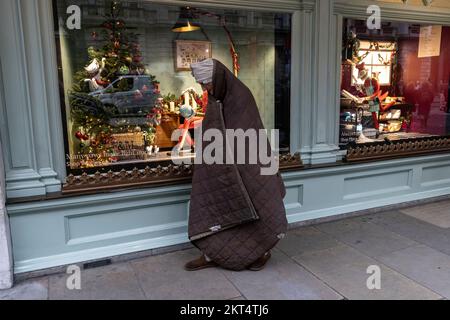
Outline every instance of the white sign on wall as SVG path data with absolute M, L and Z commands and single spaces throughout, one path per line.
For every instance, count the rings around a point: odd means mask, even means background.
M 440 56 L 441 39 L 442 31 L 442 26 L 422 26 L 420 29 L 419 52 L 418 55 L 419 58 L 431 57 Z

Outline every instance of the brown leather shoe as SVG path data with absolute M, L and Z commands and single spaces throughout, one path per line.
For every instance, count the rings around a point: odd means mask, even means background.
M 215 262 L 211 261 L 208 262 L 203 254 L 202 256 L 197 259 L 191 261 L 185 264 L 184 269 L 187 271 L 196 271 L 208 268 L 217 267 L 217 265 Z
M 268 261 L 271 257 L 271 255 L 270 251 L 259 258 L 247 268 L 248 270 L 255 271 L 259 271 L 263 269 Z

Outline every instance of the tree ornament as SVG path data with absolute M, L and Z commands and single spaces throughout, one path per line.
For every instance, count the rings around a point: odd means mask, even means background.
M 75 134 L 75 136 L 78 140 L 82 140 L 83 138 L 83 134 L 79 131 L 78 130 Z
M 88 83 L 90 91 L 93 92 L 103 89 L 108 83 L 102 80 L 101 77 L 102 72 L 105 70 L 106 62 L 106 58 L 102 58 L 101 63 L 96 59 L 98 58 L 94 58 L 90 64 L 86 67 L 85 66 L 85 71 L 89 73 L 90 78 L 88 79 L 84 79 L 84 82 Z
M 130 69 L 126 66 L 124 65 L 119 68 L 119 73 L 123 75 L 126 75 L 130 73 Z
M 133 62 L 138 63 L 140 63 L 142 60 L 142 56 L 138 55 L 134 55 L 133 58 Z
M 106 22 L 101 26 L 109 30 L 112 30 L 113 27 L 111 23 L 110 22 Z

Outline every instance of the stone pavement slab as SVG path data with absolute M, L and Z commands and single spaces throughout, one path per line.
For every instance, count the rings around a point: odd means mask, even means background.
M 330 235 L 342 242 L 350 246 L 371 257 L 375 257 L 412 246 L 419 243 L 392 232 L 383 227 L 377 225 L 370 222 L 370 220 L 364 217 L 359 217 L 322 224 L 316 226 L 317 229 Z
M 297 255 L 307 252 L 328 249 L 339 245 L 338 241 L 334 239 L 329 235 L 313 227 L 305 227 L 289 231 L 287 235 L 283 240 L 278 243 L 277 248 L 282 251 L 286 254 L 291 257 Z
M 389 211 L 370 216 L 372 222 L 388 230 L 425 245 L 449 255 L 450 255 L 450 232 L 446 229 L 441 228 L 404 214 L 398 211 Z
M 5 290 L 0 290 L 0 300 L 48 300 L 48 278 L 44 277 L 46 278 L 35 279 L 21 283 L 16 284 L 13 288 Z
M 346 245 L 341 246 L 319 251 L 309 252 L 292 258 L 346 298 L 348 299 L 367 300 L 365 299 L 377 300 L 382 299 L 393 300 L 406 299 L 404 300 L 435 299 L 441 299 L 442 297 L 409 279 L 403 275 L 389 268 L 377 261 L 366 256 L 354 249 Z M 368 266 L 377 265 L 381 271 L 381 290 L 369 290 L 367 286 L 367 279 L 371 275 L 367 273 Z
M 434 225 L 438 227 L 446 229 L 450 229 L 450 201 L 441 201 L 424 205 L 407 208 L 399 210 L 401 212 L 415 218 Z
M 188 272 L 183 269 L 184 264 L 189 261 L 198 257 L 201 253 L 196 249 L 191 249 L 183 251 L 159 256 L 151 257 L 130 262 L 136 273 L 138 279 L 147 299 L 156 300 L 178 300 L 182 299 L 195 300 L 223 300 L 235 298 L 243 296 L 225 276 L 220 269 L 216 268 L 207 269 L 196 272 Z
M 391 268 L 405 275 L 409 278 L 434 291 L 448 299 L 450 298 L 450 257 L 447 255 L 424 245 L 419 245 L 391 253 L 379 258 L 382 262 Z
M 141 300 L 145 298 L 144 294 L 140 286 L 132 268 L 128 263 L 120 263 L 98 268 L 83 270 L 81 272 L 81 290 L 69 290 L 67 287 L 67 280 L 70 275 L 66 274 L 62 274 L 49 277 L 49 299 L 54 300 Z
M 258 272 L 248 271 L 239 272 L 223 271 L 226 276 L 247 299 L 254 300 L 340 300 L 342 297 L 309 272 L 297 264 L 279 250 L 273 250 L 271 258 L 263 270 Z

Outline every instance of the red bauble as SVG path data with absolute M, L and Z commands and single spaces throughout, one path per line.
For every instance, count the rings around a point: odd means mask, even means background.
M 134 55 L 133 58 L 133 62 L 138 63 L 142 61 L 142 59 L 143 59 L 141 55 L 137 54 L 138 55 Z
M 79 131 L 75 133 L 75 137 L 80 140 L 82 140 L 84 135 Z
M 95 79 L 96 83 L 101 86 L 105 87 L 109 85 L 109 81 L 99 80 L 100 79 Z
M 89 140 L 89 136 L 85 134 L 82 136 L 82 140 L 86 140 L 85 141 Z

